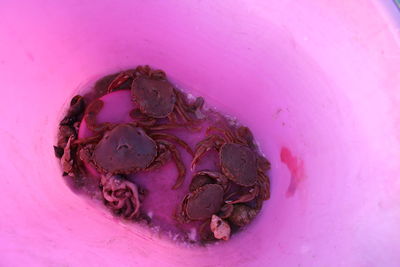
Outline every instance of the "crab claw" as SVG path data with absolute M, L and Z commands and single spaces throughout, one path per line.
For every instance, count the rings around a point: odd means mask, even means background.
M 196 146 L 193 159 L 191 163 L 191 170 L 193 171 L 200 160 L 208 151 L 216 147 L 222 143 L 225 142 L 219 136 L 215 135 L 211 135 L 205 139 L 204 140 L 199 142 Z
M 228 204 L 232 204 L 243 203 L 251 201 L 255 198 L 256 198 L 260 191 L 258 186 L 254 186 L 256 187 L 250 189 L 247 194 L 242 195 L 238 198 L 235 200 L 226 200 L 225 203 Z

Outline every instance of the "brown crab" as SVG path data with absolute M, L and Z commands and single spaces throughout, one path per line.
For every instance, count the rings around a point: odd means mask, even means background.
M 223 203 L 224 190 L 222 186 L 218 184 L 206 184 L 187 194 L 184 198 L 178 211 L 177 216 L 178 220 L 182 222 L 196 221 L 200 221 L 208 219 L 214 214 L 218 213 Z
M 230 217 L 234 210 L 234 204 L 250 202 L 254 200 L 255 204 L 258 204 L 253 206 L 259 207 L 258 203 L 260 200 L 263 201 L 262 195 L 259 194 L 258 187 L 244 187 L 236 186 L 232 185 L 231 181 L 222 174 L 218 172 L 208 171 L 198 171 L 193 177 L 189 186 L 189 190 L 193 193 L 199 188 L 208 184 L 217 184 L 223 187 L 224 193 L 224 202 L 217 214 L 217 215 L 223 219 Z
M 160 70 L 153 70 L 148 66 L 138 66 L 137 68 L 119 73 L 112 82 L 108 85 L 108 92 L 111 92 L 121 88 L 128 82 L 130 85 L 132 100 L 137 103 L 138 106 L 141 113 L 151 118 L 161 119 L 164 118 L 168 118 L 170 122 L 177 123 L 178 119 L 185 125 L 190 126 L 194 122 L 203 118 L 203 114 L 200 111 L 204 103 L 203 98 L 199 97 L 192 103 L 190 105 L 184 94 L 177 89 L 168 81 L 164 72 Z
M 223 220 L 229 217 L 233 211 L 233 206 L 230 204 L 224 204 L 224 196 L 228 188 L 227 186 L 229 182 L 228 179 L 221 174 L 216 172 L 206 171 L 200 171 L 194 175 L 194 176 L 189 187 L 190 191 L 184 198 L 176 214 L 177 220 L 183 223 L 191 221 L 200 221 L 207 220 L 209 225 L 202 225 L 199 230 L 201 239 L 204 241 L 208 241 L 211 230 L 215 238 L 227 240 L 230 234 L 230 228 L 228 223 Z M 218 224 L 216 218 L 218 218 Z
M 227 177 L 230 181 L 242 187 L 252 187 L 246 195 L 241 200 L 231 201 L 230 204 L 250 201 L 255 198 L 258 194 L 262 194 L 265 200 L 269 198 L 269 178 L 264 174 L 270 167 L 268 160 L 258 154 L 255 150 L 252 135 L 250 131 L 247 127 L 238 127 L 234 133 L 231 129 L 223 129 L 212 126 L 207 129 L 207 137 L 196 145 L 195 151 L 195 155 L 192 161 L 192 169 L 195 169 L 196 165 L 206 152 L 214 148 L 218 151 L 219 157 L 219 162 L 223 176 Z
M 96 100 L 89 105 L 85 117 L 86 123 L 88 128 L 97 134 L 91 137 L 75 140 L 74 145 L 81 145 L 79 156 L 82 161 L 92 163 L 100 173 L 123 174 L 134 173 L 143 170 L 152 170 L 163 165 L 172 157 L 176 164 L 178 169 L 178 177 L 173 189 L 179 188 L 182 185 L 186 171 L 179 152 L 173 142 L 180 145 L 189 153 L 193 155 L 191 148 L 182 140 L 174 135 L 156 131 L 165 128 L 161 125 L 153 125 L 140 121 L 122 124 L 103 123 L 99 124 L 95 118 L 104 103 L 100 100 Z
M 108 174 L 101 177 L 100 186 L 103 198 L 106 206 L 113 210 L 115 214 L 119 215 L 127 219 L 133 219 L 139 215 L 140 204 L 138 188 L 135 184 L 131 182 L 120 177 Z
M 211 241 L 217 239 L 228 240 L 231 233 L 230 222 L 240 227 L 250 222 L 260 210 L 262 206 L 263 199 L 263 195 L 259 194 L 258 187 L 245 187 L 236 185 L 221 173 L 210 171 L 199 171 L 193 177 L 189 186 L 190 193 L 185 196 L 177 212 L 177 220 L 182 223 L 199 220 L 204 222 L 199 229 L 200 237 L 203 241 Z
M 214 238 L 221 239 L 225 239 L 229 238 L 230 229 L 229 224 L 226 220 L 235 225 L 241 227 L 251 222 L 261 209 L 264 200 L 269 199 L 269 179 L 265 173 L 270 167 L 269 162 L 263 157 L 257 154 L 252 135 L 248 128 L 244 127 L 237 128 L 235 132 L 230 129 L 223 129 L 212 126 L 207 131 L 207 137 L 202 141 L 197 144 L 194 157 L 192 163 L 192 169 L 194 169 L 199 160 L 204 156 L 206 152 L 214 148 L 218 151 L 221 173 L 217 172 L 203 171 L 199 172 L 193 177 L 189 188 L 191 192 L 183 201 L 181 207 L 180 215 L 187 220 L 192 218 L 188 217 L 189 210 L 197 210 L 203 207 L 194 205 L 193 203 L 192 207 L 186 204 L 190 200 L 189 196 L 196 195 L 199 189 L 212 184 L 217 184 L 222 187 L 224 191 L 223 198 L 223 203 L 217 203 L 220 209 L 214 211 L 208 219 L 212 216 L 213 220 L 209 220 L 205 226 L 204 222 L 200 230 L 200 235 L 207 239 L 210 237 L 210 231 L 214 233 Z
M 203 220 L 209 218 L 214 214 L 218 213 L 221 217 L 226 218 L 224 214 L 229 213 L 229 208 L 224 203 L 225 195 L 229 188 L 229 180 L 223 175 L 221 173 L 204 170 L 196 173 L 193 177 L 189 186 L 190 191 L 184 198 L 178 212 L 178 218 L 182 221 L 186 222 L 192 220 Z M 202 214 L 205 216 L 197 216 L 194 214 Z

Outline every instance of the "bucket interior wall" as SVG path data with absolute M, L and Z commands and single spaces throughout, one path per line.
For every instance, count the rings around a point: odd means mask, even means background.
M 2 95 L 0 99 L 0 162 L 2 192 L 0 196 L 0 265 L 7 266 L 264 266 L 375 266 L 397 266 L 400 261 L 399 209 L 400 193 L 400 123 L 399 28 L 379 1 L 228 1 L 101 1 L 69 1 L 3 1 L 0 5 L 0 78 Z M 213 246 L 195 249 L 175 244 L 132 224 L 115 221 L 107 211 L 95 208 L 91 203 L 74 194 L 61 178 L 59 166 L 52 150 L 58 123 L 71 97 L 100 77 L 139 64 L 146 64 L 165 70 L 171 79 L 183 89 L 195 95 L 204 96 L 209 103 L 224 112 L 236 117 L 251 128 L 263 151 L 272 163 L 271 178 L 271 197 L 256 220 L 248 228 L 228 242 Z

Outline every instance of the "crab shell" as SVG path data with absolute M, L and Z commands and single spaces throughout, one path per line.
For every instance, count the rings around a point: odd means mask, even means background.
M 131 88 L 131 93 L 133 98 L 137 103 L 141 112 L 146 115 L 150 117 L 157 118 L 164 118 L 168 116 L 173 110 L 176 102 L 176 97 L 173 85 L 168 81 L 164 79 L 156 79 L 144 76 L 138 76 L 133 82 Z
M 192 179 L 190 184 L 189 187 L 189 191 L 192 192 L 193 192 L 200 187 L 201 187 L 207 184 L 211 184 L 215 181 L 213 179 L 206 175 L 196 174 Z
M 92 159 L 95 166 L 104 172 L 113 174 L 122 173 L 129 173 L 138 171 L 147 168 L 154 160 L 157 154 L 157 146 L 154 140 L 147 135 L 143 130 L 143 129 L 126 124 L 121 124 L 106 133 L 95 147 L 93 152 Z
M 224 194 L 223 187 L 217 184 L 207 184 L 201 187 L 200 187 L 193 192 L 188 194 L 185 198 L 183 204 L 183 212 L 188 220 L 204 220 L 210 218 L 212 215 L 217 213 L 220 209 L 223 203 L 223 196 Z
M 257 169 L 257 157 L 255 153 L 247 146 L 239 144 L 233 143 L 226 143 L 221 146 L 219 154 L 221 167 L 223 174 L 229 179 L 235 183 L 239 185 L 247 187 L 255 185 L 258 176 Z

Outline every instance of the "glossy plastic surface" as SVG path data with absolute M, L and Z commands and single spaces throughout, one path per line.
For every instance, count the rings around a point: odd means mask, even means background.
M 400 260 L 400 126 L 399 28 L 378 1 L 368 0 L 341 1 L 315 0 L 290 1 L 170 1 L 1 1 L 0 6 L 0 74 L 1 89 L 0 106 L 0 156 L 1 184 L 0 205 L 0 265 L 5 266 L 399 266 Z M 115 222 L 107 212 L 97 209 L 72 192 L 60 177 L 60 169 L 52 151 L 58 122 L 71 97 L 100 76 L 138 64 L 146 64 L 166 70 L 172 80 L 193 94 L 205 96 L 211 104 L 232 115 L 251 127 L 263 150 L 272 162 L 272 197 L 259 217 L 248 230 L 222 245 L 194 249 L 175 245 L 133 225 Z

